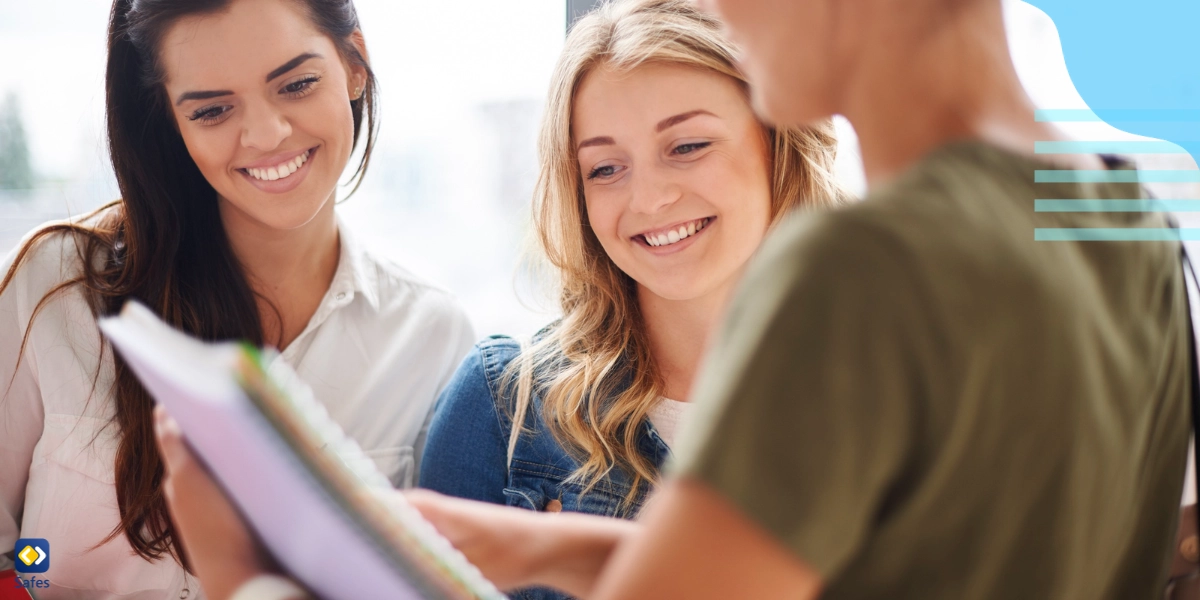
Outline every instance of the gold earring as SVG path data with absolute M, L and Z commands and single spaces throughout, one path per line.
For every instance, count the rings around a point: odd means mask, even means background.
M 355 88 L 353 100 L 357 100 L 361 98 L 363 89 L 361 86 Z

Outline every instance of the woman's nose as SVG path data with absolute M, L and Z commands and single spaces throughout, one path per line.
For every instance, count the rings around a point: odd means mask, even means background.
M 679 200 L 682 194 L 681 187 L 666 177 L 653 171 L 644 170 L 640 173 L 635 174 L 632 190 L 632 197 L 630 203 L 630 209 L 636 212 L 651 214 L 659 212 Z
M 283 113 L 267 103 L 256 105 L 251 103 L 246 106 L 246 115 L 242 122 L 243 126 L 241 137 L 241 143 L 245 147 L 263 151 L 275 150 L 292 132 L 290 123 Z

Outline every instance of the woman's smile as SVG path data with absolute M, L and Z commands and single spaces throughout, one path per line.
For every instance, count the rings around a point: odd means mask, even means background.
M 710 229 L 716 220 L 715 216 L 700 218 L 649 231 L 633 236 L 632 241 L 654 255 L 665 255 L 677 253 L 691 246 L 697 238 L 701 236 Z
M 289 192 L 299 186 L 304 180 L 317 156 L 320 145 L 298 152 L 293 152 L 274 156 L 257 162 L 252 165 L 236 169 L 251 185 L 264 192 L 276 194 Z

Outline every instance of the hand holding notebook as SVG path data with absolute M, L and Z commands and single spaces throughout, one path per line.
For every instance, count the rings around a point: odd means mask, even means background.
M 269 376 L 262 351 L 237 343 L 204 344 L 170 328 L 142 306 L 130 302 L 118 317 L 101 320 L 102 330 L 156 400 L 163 405 L 179 425 L 197 456 L 208 468 L 281 567 L 326 599 L 401 598 L 504 598 L 492 584 L 426 522 L 416 510 L 402 502 L 381 503 L 377 491 L 388 483 L 350 438 L 345 437 L 299 380 L 273 368 Z

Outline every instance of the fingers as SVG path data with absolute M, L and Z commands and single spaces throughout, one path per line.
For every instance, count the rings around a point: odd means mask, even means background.
M 157 405 L 154 410 L 154 426 L 157 445 L 164 468 L 164 477 L 162 483 L 162 491 L 167 500 L 168 510 L 174 513 L 173 501 L 175 497 L 175 490 L 173 474 L 177 472 L 179 457 L 179 447 L 183 444 L 181 434 L 177 423 L 169 416 L 161 405 Z
M 518 508 L 502 506 L 485 502 L 454 497 L 422 489 L 412 489 L 400 492 L 408 503 L 415 508 L 427 519 L 439 526 L 460 522 L 485 523 L 494 520 L 504 521 L 515 519 L 537 518 L 540 514 Z
M 168 502 L 168 507 L 173 513 L 177 512 L 176 500 L 181 493 L 189 496 L 198 493 L 198 489 L 211 484 L 206 470 L 200 467 L 187 443 L 177 422 L 159 405 L 154 408 L 155 434 L 158 448 L 164 467 L 164 477 L 162 483 L 162 490 Z
M 183 440 L 182 433 L 177 423 L 170 417 L 162 405 L 157 405 L 154 410 L 155 433 L 159 451 L 164 463 L 165 472 L 168 477 L 190 460 L 190 454 Z
M 437 509 L 438 505 L 445 497 L 440 494 L 428 490 L 418 489 L 413 489 L 402 492 L 403 497 L 413 506 L 423 514 Z
M 402 496 L 404 501 L 414 508 L 437 529 L 444 535 L 448 535 L 447 510 L 443 505 L 449 498 L 432 491 L 417 489 L 394 492 L 393 495 Z

